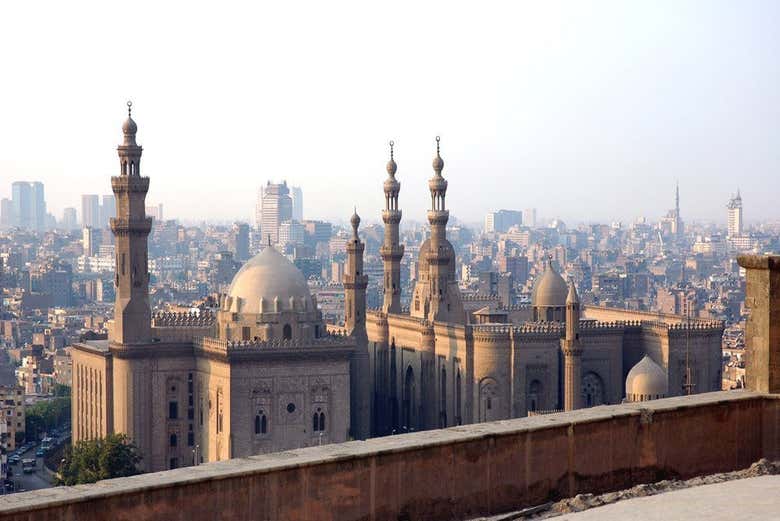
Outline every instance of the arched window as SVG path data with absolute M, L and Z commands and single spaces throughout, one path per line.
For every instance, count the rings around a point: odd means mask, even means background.
M 533 380 L 529 386 L 527 396 L 527 411 L 531 412 L 543 408 L 543 384 L 538 380 Z
M 589 372 L 582 377 L 582 399 L 584 406 L 588 407 L 601 405 L 605 403 L 604 388 L 603 381 L 600 376 L 593 372 Z
M 322 412 L 319 415 L 319 431 L 325 431 L 325 414 L 326 413 Z
M 255 417 L 254 428 L 256 435 L 267 434 L 267 417 L 263 410 L 260 410 Z
M 177 445 L 177 435 L 175 434 L 171 434 L 170 437 L 170 447 L 176 447 Z
M 461 374 L 460 369 L 458 366 L 456 377 L 455 402 L 455 412 L 456 416 L 455 421 L 458 426 L 462 424 L 462 408 L 461 379 Z
M 292 335 L 292 329 L 290 325 L 291 324 L 285 324 L 283 327 L 283 339 L 287 340 L 291 339 Z
M 256 435 L 261 433 L 261 419 L 259 414 L 255 416 L 255 421 L 254 425 L 255 433 Z
M 413 430 L 416 423 L 416 406 L 415 401 L 416 390 L 414 372 L 411 366 L 408 366 L 406 371 L 404 381 L 404 390 L 402 400 L 402 419 L 403 423 L 402 428 L 406 431 Z
M 319 417 L 318 413 L 314 412 L 312 419 L 312 428 L 314 432 L 320 431 L 319 430 Z

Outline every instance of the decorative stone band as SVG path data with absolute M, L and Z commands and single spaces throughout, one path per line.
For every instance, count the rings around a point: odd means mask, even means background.
M 278 349 L 282 350 L 287 349 L 310 349 L 340 347 L 348 347 L 354 345 L 354 341 L 350 336 L 332 334 L 322 337 L 303 341 L 300 339 L 275 339 L 267 341 L 256 341 L 252 340 L 248 341 L 231 341 L 209 337 L 199 337 L 195 342 L 197 347 L 207 351 L 215 351 L 224 353 L 235 352 L 269 350 Z
M 125 218 L 111 218 L 110 223 L 112 232 L 117 235 L 142 235 L 146 236 L 150 233 L 152 225 L 152 217 L 147 217 L 137 220 L 129 220 Z
M 152 317 L 152 325 L 155 327 L 205 327 L 213 325 L 215 321 L 215 315 L 209 311 L 202 311 L 199 313 L 173 312 L 157 312 Z
M 384 245 L 380 247 L 380 255 L 383 260 L 401 260 L 404 254 L 404 245 L 388 246 L 384 246 Z
M 383 221 L 387 224 L 397 224 L 401 221 L 402 217 L 402 210 L 382 210 L 382 217 Z
M 150 177 L 143 177 L 135 175 L 125 175 L 121 176 L 113 176 L 111 179 L 112 190 L 116 193 L 123 193 L 127 192 L 138 193 L 144 193 L 148 192 L 150 181 Z

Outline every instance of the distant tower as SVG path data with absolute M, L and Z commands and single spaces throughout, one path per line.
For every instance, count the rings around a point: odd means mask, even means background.
M 353 336 L 356 342 L 356 347 L 350 359 L 351 428 L 353 438 L 364 439 L 370 437 L 371 421 L 371 410 L 370 372 L 366 323 L 366 290 L 369 278 L 363 273 L 363 257 L 365 245 L 360 239 L 358 233 L 360 219 L 355 211 L 350 221 L 353 229 L 353 236 L 347 243 L 347 268 L 343 278 L 343 284 L 345 292 L 345 326 L 349 334 Z
M 674 223 L 674 228 L 673 233 L 678 239 L 683 237 L 684 232 L 683 227 L 683 223 L 681 218 L 680 207 L 680 201 L 679 182 L 676 183 L 675 200 Z
M 736 196 L 731 198 L 727 206 L 728 214 L 728 237 L 740 237 L 743 233 L 743 224 L 742 201 L 739 189 L 738 190 Z
M 117 344 L 133 344 L 151 342 L 151 322 L 148 286 L 149 282 L 147 237 L 150 232 L 152 221 L 145 214 L 145 199 L 149 186 L 149 177 L 140 177 L 140 162 L 142 149 L 136 142 L 137 125 L 131 117 L 132 102 L 128 102 L 128 117 L 123 125 L 124 141 L 117 147 L 120 160 L 120 175 L 112 177 L 111 182 L 117 205 L 117 216 L 111 219 L 111 228 L 115 237 L 116 267 L 115 275 L 116 293 L 114 323 L 110 340 Z
M 390 140 L 390 159 L 387 163 L 386 168 L 388 176 L 384 183 L 386 206 L 382 213 L 382 217 L 385 224 L 384 242 L 380 249 L 380 253 L 384 263 L 384 288 L 383 313 L 400 313 L 401 309 L 400 297 L 401 293 L 401 270 L 400 265 L 404 252 L 404 246 L 399 244 L 399 224 L 403 213 L 398 207 L 398 197 L 400 189 L 400 182 L 396 180 L 395 175 L 397 168 L 393 155 L 394 142 Z
M 570 280 L 566 304 L 566 324 L 564 346 L 564 410 L 568 411 L 581 408 L 582 395 L 581 382 L 581 362 L 582 350 L 579 337 L 580 303 L 574 283 Z

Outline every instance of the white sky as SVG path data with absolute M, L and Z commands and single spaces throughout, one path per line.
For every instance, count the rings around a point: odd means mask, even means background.
M 476 222 L 490 209 L 538 207 L 539 215 L 573 221 L 657 217 L 673 205 L 674 180 L 680 179 L 684 219 L 723 219 L 729 194 L 741 187 L 747 219 L 778 219 L 780 186 L 780 1 L 453 2 L 110 2 L 4 2 L 0 17 L 0 194 L 9 198 L 12 180 L 43 180 L 50 209 L 59 218 L 65 206 L 80 207 L 80 193 L 110 193 L 109 176 L 118 173 L 116 152 L 127 99 L 132 99 L 144 156 L 141 171 L 152 179 L 148 203 L 165 203 L 167 217 L 250 220 L 258 186 L 269 178 L 303 186 L 306 218 L 345 219 L 355 203 L 366 222 L 379 219 L 388 139 L 395 139 L 404 218 L 422 220 L 430 200 L 427 190 L 435 134 L 440 134 L 452 215 Z

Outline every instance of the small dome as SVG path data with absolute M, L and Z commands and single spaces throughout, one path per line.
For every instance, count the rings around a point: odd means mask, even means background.
M 444 163 L 443 160 L 439 154 L 437 153 L 436 157 L 433 160 L 432 165 L 434 170 L 439 173 L 443 170 Z
M 545 270 L 535 283 L 532 294 L 532 306 L 547 307 L 565 307 L 569 291 L 568 286 L 566 282 L 561 275 L 557 273 L 553 267 L 550 259 L 548 259 L 545 266 Z
M 667 375 L 663 368 L 661 367 L 646 354 L 629 372 L 626 379 L 626 396 L 633 401 L 635 397 L 647 396 L 646 400 L 665 396 L 668 392 L 668 380 Z
M 350 220 L 355 236 L 357 236 L 357 231 L 360 224 L 361 220 L 359 216 L 355 211 L 351 217 Z
M 387 162 L 386 167 L 387 172 L 390 176 L 394 176 L 397 170 L 397 165 L 393 158 L 392 158 Z
M 285 309 L 292 296 L 296 300 L 303 300 L 311 306 L 311 295 L 303 273 L 288 259 L 272 247 L 266 247 L 263 251 L 245 263 L 235 276 L 228 291 L 228 297 L 242 299 L 241 313 L 260 313 L 260 300 L 264 299 L 268 306 L 277 298 L 284 304 Z
M 129 115 L 125 121 L 122 126 L 123 133 L 126 135 L 135 135 L 137 132 L 137 125 Z

